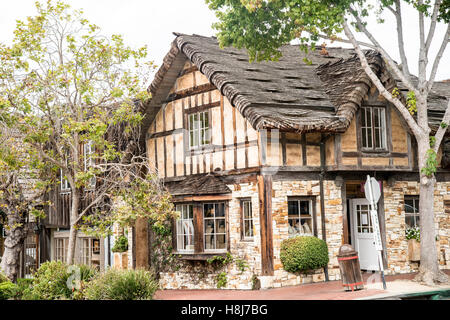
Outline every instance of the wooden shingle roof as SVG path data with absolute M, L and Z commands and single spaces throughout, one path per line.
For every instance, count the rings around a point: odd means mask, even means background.
M 211 174 L 205 175 L 194 175 L 185 177 L 182 181 L 167 182 L 165 185 L 172 196 L 180 196 L 193 195 L 194 192 L 196 196 L 197 195 L 212 195 L 227 194 L 232 192 L 228 187 L 220 178 L 215 176 Z
M 184 60 L 188 59 L 217 87 L 251 124 L 256 129 L 279 129 L 283 131 L 308 132 L 314 131 L 327 132 L 344 132 L 371 87 L 371 82 L 361 67 L 359 60 L 352 49 L 337 48 L 329 47 L 325 55 L 321 50 L 311 51 L 307 55 L 294 45 L 286 45 L 281 48 L 282 56 L 278 61 L 249 63 L 246 50 L 229 47 L 221 49 L 216 38 L 193 35 L 177 34 L 170 50 L 149 89 L 152 94 L 152 100 L 148 108 L 145 121 L 150 122 L 168 94 L 176 78 L 182 69 Z M 391 77 L 378 53 L 368 50 L 366 54 L 370 65 L 388 89 L 397 86 L 401 90 L 406 88 Z M 450 83 L 439 82 L 433 88 L 437 89 L 429 96 L 430 109 L 438 119 L 446 105 L 446 92 L 450 94 Z M 303 60 L 306 56 L 312 63 L 307 65 Z

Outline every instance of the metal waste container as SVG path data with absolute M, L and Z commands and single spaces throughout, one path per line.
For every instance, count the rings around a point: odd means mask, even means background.
M 338 261 L 341 275 L 342 283 L 346 291 L 350 291 L 359 290 L 364 288 L 362 276 L 357 251 L 354 250 L 352 246 L 348 244 L 345 244 L 340 247 L 338 255 Z

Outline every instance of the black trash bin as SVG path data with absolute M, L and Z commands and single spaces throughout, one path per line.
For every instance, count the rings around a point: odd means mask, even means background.
M 338 256 L 338 261 L 341 275 L 342 283 L 346 291 L 350 291 L 359 290 L 364 288 L 362 276 L 357 251 L 354 250 L 351 245 L 345 244 L 340 247 Z

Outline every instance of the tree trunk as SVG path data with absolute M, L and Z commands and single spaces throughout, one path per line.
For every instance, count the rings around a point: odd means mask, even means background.
M 72 190 L 72 197 L 70 221 L 70 227 L 69 238 L 67 258 L 67 264 L 70 264 L 68 265 L 74 264 L 75 260 L 75 254 L 77 235 L 78 229 L 77 231 L 75 223 L 78 217 L 79 209 L 79 195 L 77 190 L 75 189 L 76 190 Z
M 20 254 L 22 250 L 24 241 L 26 235 L 25 228 L 25 220 L 23 216 L 19 213 L 9 212 L 8 217 L 8 225 L 14 227 L 6 229 L 6 238 L 4 244 L 5 248 L 0 267 L 1 270 L 10 280 L 15 282 L 17 278 L 19 273 L 20 263 Z
M 420 244 L 421 248 L 419 273 L 416 278 L 417 281 L 421 281 L 429 285 L 434 285 L 435 282 L 447 282 L 448 278 L 444 273 L 440 271 L 435 240 L 436 235 L 434 213 L 434 192 L 436 180 L 434 176 L 428 177 L 422 173 L 420 173 L 420 194 L 419 201 L 420 223 Z M 426 137 L 418 141 L 419 165 L 420 170 L 425 167 L 425 163 L 427 155 L 427 151 L 430 147 L 428 140 L 430 139 Z

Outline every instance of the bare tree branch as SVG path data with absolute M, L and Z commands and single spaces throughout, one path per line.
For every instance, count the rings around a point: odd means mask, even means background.
M 441 124 L 438 129 L 435 135 L 435 142 L 434 151 L 437 153 L 443 138 L 446 132 L 448 127 L 450 124 L 450 98 L 447 105 L 446 111 L 441 122 Z
M 407 79 L 411 80 L 411 76 L 410 73 L 407 59 L 405 51 L 403 32 L 402 20 L 401 5 L 400 0 L 396 0 L 395 4 L 396 8 L 394 12 L 394 15 L 396 19 L 397 29 L 397 35 L 399 48 L 399 52 L 402 64 L 402 69 Z
M 431 21 L 429 31 L 426 39 L 425 46 L 426 53 L 428 53 L 434 34 L 436 27 L 437 22 L 437 18 L 442 1 L 443 0 L 436 0 L 434 5 L 432 17 L 431 15 Z
M 343 24 L 345 34 L 349 38 L 353 45 L 360 59 L 362 66 L 366 73 L 382 95 L 397 108 L 404 118 L 413 132 L 416 136 L 420 135 L 423 131 L 418 125 L 407 109 L 399 100 L 394 98 L 391 93 L 388 92 L 379 79 L 370 67 L 366 58 L 366 57 L 359 46 L 346 21 Z
M 447 27 L 447 30 L 445 34 L 439 50 L 434 60 L 429 79 L 427 83 L 427 91 L 430 92 L 434 83 L 434 81 L 438 68 L 440 61 L 447 46 L 450 40 L 450 22 Z
M 356 20 L 358 28 L 365 34 L 378 49 L 376 50 L 384 57 L 391 68 L 395 74 L 406 86 L 410 91 L 416 91 L 414 86 L 409 79 L 405 77 L 405 76 L 401 71 L 398 66 L 395 62 L 375 38 L 367 29 L 362 22 L 355 10 L 351 9 L 351 13 Z

